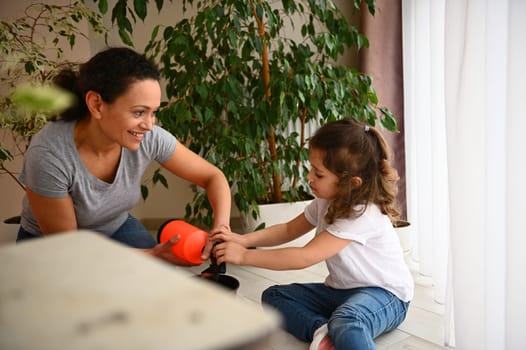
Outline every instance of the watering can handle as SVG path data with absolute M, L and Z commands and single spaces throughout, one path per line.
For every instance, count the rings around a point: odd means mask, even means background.
M 209 267 L 203 271 L 202 272 L 201 274 L 212 274 L 215 280 L 218 276 L 220 274 L 225 274 L 226 272 L 226 263 L 224 262 L 218 265 L 215 257 L 213 253 L 210 256 L 211 263 Z M 220 242 L 215 242 L 214 246 L 218 244 Z

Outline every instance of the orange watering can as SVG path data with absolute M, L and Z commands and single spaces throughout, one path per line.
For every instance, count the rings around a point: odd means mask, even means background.
M 201 254 L 206 244 L 208 234 L 204 231 L 182 220 L 176 219 L 171 219 L 162 224 L 158 231 L 157 238 L 159 243 L 164 243 L 170 240 L 170 238 L 178 234 L 180 235 L 180 240 L 172 246 L 172 253 L 180 259 L 193 264 L 202 264 Z M 234 277 L 226 275 L 226 265 L 224 262 L 217 265 L 215 257 L 211 255 L 211 265 L 201 273 L 195 276 L 214 283 L 227 289 L 235 292 L 239 287 L 239 281 Z
M 182 220 L 176 219 L 171 219 L 162 224 L 158 231 L 157 239 L 159 243 L 164 243 L 170 240 L 170 238 L 178 234 L 180 235 L 180 240 L 172 246 L 172 253 L 179 258 L 187 262 L 194 264 L 200 264 L 204 261 L 201 258 L 202 251 L 206 244 L 206 241 L 208 234 L 204 231 Z

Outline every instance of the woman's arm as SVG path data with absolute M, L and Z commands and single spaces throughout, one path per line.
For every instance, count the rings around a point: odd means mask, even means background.
M 175 150 L 171 157 L 161 165 L 178 177 L 179 177 L 195 184 L 205 189 L 214 214 L 213 218 L 214 222 L 211 232 L 212 234 L 222 228 L 230 228 L 231 200 L 231 192 L 226 178 L 220 169 L 199 156 L 177 141 L 177 145 Z M 203 249 L 202 259 L 208 259 L 213 243 L 209 241 L 204 250 Z
M 214 213 L 214 229 L 223 225 L 229 226 L 230 221 L 231 203 L 231 195 L 229 186 L 225 176 L 220 169 L 215 166 L 196 154 L 179 142 L 177 141 L 176 149 L 172 155 L 162 166 L 175 175 L 199 186 L 205 189 Z
M 34 216 L 41 230 L 44 235 L 58 233 L 77 229 L 77 223 L 73 203 L 71 197 L 69 196 L 62 198 L 51 198 L 42 196 L 34 192 L 27 188 L 25 192 Z

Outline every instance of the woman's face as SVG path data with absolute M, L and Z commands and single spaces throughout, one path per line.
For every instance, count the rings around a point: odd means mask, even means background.
M 311 164 L 311 168 L 307 177 L 311 188 L 316 197 L 326 199 L 330 199 L 334 198 L 338 191 L 338 184 L 339 180 L 337 176 L 326 168 L 323 164 L 324 152 L 314 148 L 309 149 L 309 159 Z
M 155 120 L 156 113 L 160 105 L 161 95 L 161 91 L 159 82 L 155 80 L 145 80 L 132 83 L 126 92 L 110 104 L 103 103 L 101 114 L 100 123 L 102 132 L 111 140 L 130 150 L 137 150 L 144 137 L 145 133 L 152 130 Z

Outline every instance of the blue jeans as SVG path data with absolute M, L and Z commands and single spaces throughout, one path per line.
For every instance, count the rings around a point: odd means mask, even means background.
M 135 248 L 140 248 L 144 249 L 151 248 L 157 244 L 156 240 L 154 239 L 152 235 L 139 220 L 130 215 L 129 214 L 127 220 L 112 234 L 110 238 L 119 242 Z
M 329 335 L 336 349 L 346 350 L 357 349 L 361 350 L 376 349 L 373 339 L 382 334 L 393 330 L 402 323 L 405 317 L 410 303 L 402 301 L 390 292 L 378 287 L 369 287 L 349 289 L 335 289 L 320 283 L 304 284 L 276 285 L 265 290 L 262 295 L 262 302 L 276 308 L 283 316 L 286 330 L 302 341 L 311 342 L 315 331 L 324 324 L 328 324 Z
M 130 215 L 129 214 L 126 220 L 109 238 L 134 248 L 143 248 L 141 249 L 151 248 L 157 244 L 157 243 L 150 233 L 139 220 Z M 42 237 L 43 236 L 36 236 L 20 227 L 16 241 L 19 242 L 25 240 Z

